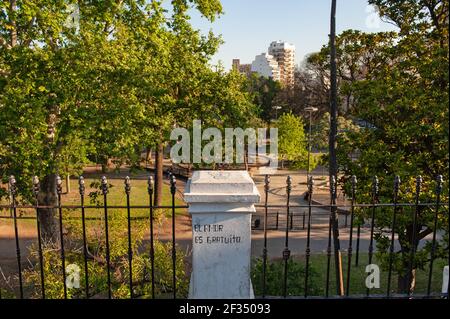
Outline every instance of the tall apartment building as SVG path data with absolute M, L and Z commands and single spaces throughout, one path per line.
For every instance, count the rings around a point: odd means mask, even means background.
M 232 69 L 238 71 L 239 71 L 240 61 L 240 59 L 233 59 L 232 62 Z
M 267 77 L 271 77 L 273 80 L 280 81 L 280 73 L 279 66 L 277 62 L 272 55 L 265 53 L 256 56 L 254 60 L 251 65 L 251 71 L 257 73 L 261 76 Z
M 295 46 L 286 42 L 278 41 L 273 41 L 270 45 L 268 51 L 269 55 L 273 56 L 277 63 L 279 67 L 280 78 L 279 81 L 285 85 L 290 87 L 294 85 L 294 79 L 295 57 Z
M 232 69 L 237 71 L 242 74 L 244 74 L 248 77 L 250 77 L 252 72 L 251 69 L 251 64 L 240 64 L 240 59 L 233 59 L 232 62 Z

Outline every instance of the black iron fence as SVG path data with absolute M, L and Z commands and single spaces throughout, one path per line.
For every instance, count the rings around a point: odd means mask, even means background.
M 371 203 L 356 203 L 357 180 L 354 176 L 351 182 L 351 201 L 349 205 L 337 205 L 336 200 L 337 183 L 332 177 L 330 188 L 330 203 L 326 205 L 314 204 L 314 181 L 312 175 L 308 179 L 307 202 L 292 202 L 292 180 L 289 176 L 286 181 L 286 202 L 282 204 L 270 204 L 270 176 L 265 176 L 263 203 L 255 205 L 258 211 L 253 217 L 253 231 L 263 233 L 261 252 L 252 252 L 258 257 L 253 260 L 252 277 L 257 296 L 264 298 L 277 297 L 355 297 L 448 298 L 448 294 L 436 289 L 436 282 L 442 281 L 442 269 L 436 269 L 436 260 L 449 264 L 448 230 L 448 203 L 441 200 L 443 184 L 442 177 L 437 178 L 433 201 L 420 202 L 422 178 L 417 178 L 413 202 L 399 202 L 400 179 L 396 176 L 392 190 L 392 202 L 384 203 L 379 201 L 379 187 L 377 178 L 373 179 Z M 15 178 L 11 176 L 8 184 L 10 203 L 0 205 L 0 211 L 10 211 L 2 215 L 2 220 L 11 220 L 14 228 L 16 279 L 9 287 L 10 293 L 5 285 L 7 278 L 3 270 L 0 279 L 0 298 L 26 298 L 29 288 L 24 283 L 23 243 L 17 221 L 24 217 L 36 222 L 37 240 L 37 254 L 35 260 L 28 258 L 36 276 L 31 288 L 40 292 L 33 297 L 47 298 L 46 290 L 51 286 L 47 278 L 52 270 L 59 269 L 58 276 L 50 279 L 62 281 L 62 298 L 113 298 L 112 272 L 117 272 L 111 259 L 111 238 L 110 211 L 115 209 L 126 210 L 126 236 L 127 246 L 124 255 L 126 274 L 121 275 L 122 280 L 127 282 L 127 298 L 156 298 L 156 285 L 163 286 L 163 298 L 187 298 L 185 289 L 180 293 L 177 286 L 184 273 L 180 273 L 177 252 L 176 210 L 189 208 L 187 205 L 178 205 L 176 199 L 177 188 L 175 176 L 170 174 L 170 205 L 154 205 L 154 184 L 151 175 L 147 181 L 147 205 L 130 205 L 131 181 L 127 176 L 124 181 L 125 205 L 108 205 L 109 186 L 106 177 L 102 177 L 99 189 L 103 200 L 101 204 L 89 205 L 85 203 L 86 191 L 84 177 L 79 177 L 79 204 L 62 205 L 62 181 L 56 176 L 57 205 L 39 205 L 40 183 L 37 177 L 33 178 L 32 186 L 35 202 L 27 205 L 19 203 Z M 69 296 L 67 284 L 67 261 L 76 249 L 68 241 L 64 223 L 76 220 L 81 222 L 81 253 L 82 258 L 81 287 L 76 287 L 79 294 Z M 363 292 L 353 288 L 353 268 L 373 264 L 377 252 L 376 243 L 381 244 L 379 261 L 387 277 L 386 286 L 378 289 L 376 295 L 367 284 Z M 42 233 L 41 219 L 38 212 L 43 209 L 56 209 L 58 238 L 52 248 L 58 255 L 57 262 L 47 266 L 44 252 L 48 244 Z M 166 263 L 159 263 L 163 269 L 158 269 L 158 260 L 155 256 L 155 211 L 165 209 L 170 222 L 170 237 L 166 238 Z M 89 250 L 88 233 L 93 232 L 88 226 L 86 213 L 88 209 L 102 210 L 96 218 L 102 222 L 102 233 L 104 244 L 97 251 L 98 257 Z M 134 255 L 143 247 L 134 247 L 132 222 L 135 218 L 148 221 L 148 254 L 144 255 L 144 263 Z M 425 209 L 430 211 L 432 217 L 428 219 L 425 244 L 419 244 L 423 241 L 422 224 L 418 222 Z M 396 272 L 398 278 L 402 277 L 409 287 L 401 293 L 394 293 L 393 282 Z M 426 293 L 415 293 L 416 269 L 426 273 L 422 280 Z M 97 279 L 91 281 L 91 271 L 98 277 L 99 270 L 89 264 L 93 260 L 102 267 L 106 283 L 99 283 Z M 411 215 L 409 237 L 405 239 L 399 230 L 405 222 L 405 215 Z M 327 220 L 325 237 L 312 235 L 315 228 L 324 228 L 323 220 L 314 224 L 315 219 L 323 217 Z M 347 229 L 347 249 L 342 249 L 340 245 L 339 229 Z M 292 254 L 292 237 L 296 231 L 302 247 L 294 247 L 298 253 Z M 325 246 L 324 253 L 314 252 L 312 247 L 315 241 L 321 241 Z M 170 273 L 170 278 L 163 281 L 155 279 L 163 270 Z M 365 232 L 368 245 L 363 252 L 360 248 L 361 237 Z M 34 210 L 33 216 L 18 216 L 18 210 Z M 270 251 L 270 241 L 278 241 L 278 246 L 282 251 Z M 345 212 L 345 223 L 339 224 L 338 209 Z M 134 264 L 143 274 L 141 279 L 136 279 Z M 134 218 L 131 212 L 137 210 L 147 212 Z M 398 239 L 403 239 L 403 247 L 396 243 Z M 282 236 L 271 236 L 275 232 L 282 232 Z M 147 290 L 136 289 L 145 285 L 149 286 Z M 0 267 L 8 261 L 0 259 Z M 361 256 L 364 252 L 366 259 L 362 263 Z M 403 270 L 399 270 L 399 263 L 403 263 Z M 405 242 L 411 244 L 405 251 Z M 71 211 L 70 218 L 63 215 Z M 402 253 L 406 260 L 398 259 Z M 331 279 L 334 270 L 335 283 Z M 418 251 L 422 246 L 428 249 Z
M 330 205 L 312 205 L 314 194 L 314 181 L 312 176 L 308 178 L 308 203 L 301 205 L 291 203 L 290 198 L 292 187 L 291 177 L 287 176 L 286 185 L 286 205 L 269 205 L 270 183 L 270 177 L 266 175 L 264 190 L 264 204 L 255 206 L 264 210 L 264 214 L 253 218 L 253 229 L 263 229 L 264 235 L 264 242 L 262 252 L 262 297 L 267 297 L 268 249 L 268 230 L 284 230 L 284 248 L 281 255 L 283 264 L 282 275 L 281 295 L 286 298 L 290 295 L 288 291 L 289 263 L 291 256 L 290 237 L 294 229 L 301 230 L 306 229 L 303 260 L 299 261 L 304 263 L 303 284 L 304 298 L 311 297 L 309 288 L 312 251 L 311 248 L 313 224 L 313 209 L 325 209 L 329 210 L 328 234 L 326 238 L 326 252 L 325 283 L 324 297 L 331 297 L 331 264 L 333 260 L 336 274 L 335 296 L 352 296 L 351 283 L 354 248 L 353 244 L 354 232 L 356 230 L 356 251 L 355 266 L 359 266 L 361 231 L 366 228 L 369 232 L 367 255 L 368 259 L 367 265 L 372 265 L 375 255 L 375 246 L 377 235 L 381 232 L 387 233 L 389 240 L 384 267 L 387 268 L 387 282 L 384 292 L 372 296 L 377 298 L 384 297 L 408 298 L 413 297 L 448 297 L 448 293 L 442 293 L 449 287 L 438 292 L 432 290 L 433 267 L 437 258 L 438 242 L 437 238 L 447 236 L 447 243 L 440 247 L 440 258 L 444 259 L 446 264 L 450 264 L 449 257 L 448 235 L 450 231 L 450 225 L 448 221 L 448 202 L 441 201 L 443 185 L 442 175 L 437 177 L 434 195 L 435 200 L 428 202 L 420 202 L 422 179 L 420 175 L 416 180 L 416 187 L 414 193 L 414 203 L 399 202 L 400 178 L 396 175 L 392 191 L 392 203 L 381 203 L 379 199 L 379 187 L 377 177 L 373 180 L 370 203 L 356 203 L 357 178 L 353 176 L 351 182 L 351 205 L 336 205 L 336 198 L 337 185 L 333 176 L 330 185 Z M 420 239 L 424 238 L 429 233 L 431 237 L 425 245 L 429 245 L 427 276 L 425 280 L 426 292 L 421 294 L 414 293 L 415 283 L 415 270 L 419 267 L 424 267 L 423 263 L 419 266 L 416 260 Z M 404 280 L 409 286 L 399 293 L 392 293 L 392 282 L 394 270 L 399 263 L 398 256 L 402 252 L 408 260 L 400 272 L 406 273 Z M 348 227 L 348 240 L 346 270 L 344 274 L 339 235 L 338 207 L 342 211 L 348 211 L 344 220 L 343 228 Z M 430 209 L 433 217 L 427 222 L 431 225 L 419 239 L 419 234 L 423 227 L 419 223 L 419 215 L 426 209 Z M 411 227 L 407 238 L 402 238 L 404 231 L 398 231 L 400 218 L 405 223 L 405 209 L 412 211 L 410 223 L 404 227 Z M 388 218 L 390 226 L 374 231 L 377 227 L 377 212 L 381 210 L 390 210 L 391 214 L 383 216 L 385 225 Z M 400 238 L 410 246 L 397 248 L 396 240 Z M 371 297 L 371 288 L 368 286 L 364 294 L 359 293 L 358 297 Z M 447 222 L 442 228 L 438 230 L 438 220 L 447 218 Z M 444 277 L 440 275 L 441 282 L 444 286 Z M 294 214 L 293 210 L 304 210 Z M 297 217 L 297 225 L 295 228 L 295 217 Z M 297 281 L 297 285 L 302 284 Z M 325 227 L 321 225 L 316 227 Z
M 108 224 L 110 218 L 109 211 L 113 209 L 126 209 L 128 247 L 127 248 L 129 297 L 134 298 L 133 260 L 132 237 L 132 221 L 131 210 L 148 210 L 148 218 L 140 216 L 136 219 L 149 219 L 149 236 L 150 248 L 148 256 L 150 277 L 146 280 L 151 283 L 150 296 L 155 299 L 155 274 L 157 270 L 155 266 L 154 229 L 155 211 L 159 209 L 169 210 L 172 225 L 171 244 L 171 265 L 172 281 L 168 286 L 173 298 L 177 298 L 177 267 L 175 222 L 176 218 L 175 210 L 188 208 L 184 205 L 176 205 L 175 196 L 177 191 L 175 175 L 170 175 L 170 183 L 171 205 L 154 205 L 154 184 L 153 177 L 148 177 L 147 185 L 148 199 L 148 205 L 130 205 L 131 184 L 130 178 L 126 177 L 124 183 L 124 191 L 126 195 L 126 205 L 108 205 L 108 198 L 109 187 L 106 177 L 102 176 L 100 188 L 104 203 L 100 205 L 85 205 L 85 182 L 83 177 L 79 177 L 79 205 L 61 205 L 62 187 L 62 180 L 56 176 L 57 205 L 38 205 L 38 198 L 40 191 L 40 183 L 37 177 L 33 177 L 33 193 L 35 197 L 35 203 L 30 205 L 17 204 L 17 191 L 15 178 L 11 175 L 9 182 L 10 205 L 0 205 L 0 208 L 10 210 L 10 216 L 1 216 L 4 218 L 13 220 L 16 254 L 17 276 L 17 293 L 15 297 L 24 298 L 23 265 L 22 249 L 20 243 L 21 238 L 17 221 L 22 218 L 30 218 L 30 216 L 18 217 L 18 209 L 35 209 L 35 214 L 31 219 L 36 221 L 37 237 L 38 241 L 37 245 L 40 282 L 40 297 L 46 299 L 46 288 L 49 284 L 46 280 L 46 272 L 44 268 L 45 263 L 43 254 L 44 248 L 44 240 L 41 234 L 42 228 L 39 216 L 39 209 L 57 209 L 59 239 L 56 247 L 60 254 L 60 265 L 50 265 L 56 268 L 60 267 L 63 290 L 63 298 L 67 298 L 66 257 L 67 251 L 65 244 L 67 240 L 64 231 L 63 220 L 81 219 L 82 231 L 82 242 L 84 265 L 83 273 L 84 281 L 84 298 L 94 298 L 90 291 L 92 286 L 89 270 L 88 261 L 99 256 L 92 256 L 88 249 L 89 244 L 87 240 L 88 227 L 86 221 L 94 219 L 103 221 L 105 243 L 104 248 L 104 258 L 102 262 L 106 271 L 106 298 L 112 299 L 112 282 L 111 278 L 112 264 L 110 256 L 110 244 L 111 240 L 109 236 L 110 228 Z M 103 216 L 87 217 L 85 212 L 89 209 L 103 210 Z M 82 214 L 77 217 L 63 218 L 63 211 L 78 211 Z M 0 285 L 0 298 L 2 298 Z M 6 280 L 4 273 L 2 278 Z

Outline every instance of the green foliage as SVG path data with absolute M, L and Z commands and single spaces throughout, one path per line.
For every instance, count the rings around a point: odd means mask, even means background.
M 448 22 L 449 2 L 445 0 L 443 1 L 428 0 L 406 1 L 392 2 L 388 0 L 368 0 L 369 4 L 375 5 L 379 12 L 380 16 L 399 27 L 401 35 L 407 35 L 423 31 L 433 33 L 441 37 L 446 36 L 448 29 Z M 442 42 L 446 39 L 441 38 Z
M 301 156 L 297 157 L 291 162 L 290 166 L 295 169 L 307 169 L 307 154 L 305 157 Z M 310 153 L 310 163 L 309 167 L 310 171 L 314 169 L 321 163 L 323 155 L 319 154 Z
M 246 81 L 239 75 L 226 73 L 220 66 L 213 70 L 209 64 L 209 59 L 216 51 L 222 40 L 211 33 L 204 35 L 190 25 L 189 16 L 195 9 L 211 22 L 223 11 L 219 0 L 193 0 L 173 1 L 168 11 L 161 2 L 125 1 L 106 6 L 101 2 L 81 1 L 61 1 L 43 5 L 42 1 L 32 0 L 12 8 L 6 2 L 1 4 L 0 43 L 0 174 L 3 181 L 12 173 L 16 176 L 19 191 L 30 200 L 31 194 L 27 191 L 32 175 L 39 175 L 41 181 L 52 172 L 77 174 L 88 159 L 106 166 L 110 159 L 117 166 L 124 164 L 135 165 L 139 162 L 142 149 L 167 142 L 173 125 L 189 127 L 195 118 L 202 119 L 205 123 L 243 126 L 254 113 L 250 95 L 246 91 Z M 80 20 L 78 29 L 64 26 L 68 5 L 79 5 Z M 18 35 L 17 41 L 11 42 L 12 35 Z
M 278 129 L 278 151 L 281 158 L 288 160 L 293 160 L 301 156 L 308 157 L 305 156 L 307 151 L 306 146 L 306 139 L 303 127 L 303 122 L 301 118 L 291 113 L 284 113 L 278 120 L 276 125 Z
M 14 292 L 8 289 L 0 288 L 0 294 L 3 300 L 4 299 L 15 299 L 16 297 L 14 293 L 12 293 Z
M 279 81 L 275 81 L 271 78 L 267 78 L 256 75 L 254 72 L 248 80 L 249 91 L 252 93 L 253 97 L 254 104 L 258 106 L 259 112 L 259 117 L 268 123 L 275 118 L 275 112 L 276 114 L 275 106 L 280 106 L 275 104 L 275 100 L 278 94 L 281 90 L 281 85 Z
M 358 178 L 357 201 L 371 202 L 371 180 L 376 174 L 380 181 L 380 202 L 392 202 L 393 180 L 395 175 L 400 175 L 402 182 L 399 197 L 400 202 L 414 202 L 415 176 L 422 175 L 424 180 L 420 202 L 431 202 L 435 200 L 435 179 L 438 174 L 442 174 L 444 178 L 442 201 L 448 201 L 449 133 L 448 97 L 449 83 L 448 64 L 448 16 L 449 2 L 428 0 L 409 1 L 370 0 L 369 4 L 375 5 L 381 17 L 397 26 L 398 32 L 365 33 L 357 30 L 346 30 L 336 37 L 338 96 L 339 114 L 345 117 L 337 139 L 337 160 L 341 176 L 340 183 L 350 195 L 350 177 L 355 174 Z M 414 209 L 405 207 L 399 210 L 399 219 L 395 229 L 401 248 L 394 256 L 396 271 L 403 274 L 408 267 L 411 248 L 418 243 L 411 244 Z M 310 55 L 307 62 L 307 70 L 322 84 L 318 92 L 324 97 L 329 95 L 329 74 L 330 48 L 326 44 L 320 52 Z M 377 241 L 380 259 L 386 261 L 393 210 L 380 208 L 376 215 Z M 417 229 L 419 242 L 433 231 L 434 210 L 427 208 L 419 208 Z M 318 141 L 318 148 L 327 148 L 328 120 L 325 115 L 314 132 L 314 142 Z M 440 251 L 442 246 L 448 245 L 447 215 L 441 211 L 438 220 L 438 229 L 443 231 L 444 235 L 438 246 Z M 414 261 L 414 267 L 421 268 L 429 256 L 430 244 L 421 246 Z M 320 113 L 329 107 L 325 98 L 316 98 Z M 363 128 L 356 129 L 349 119 L 365 124 Z M 361 218 L 370 218 L 370 211 L 360 211 Z
M 342 88 L 352 99 L 354 107 L 349 110 L 352 116 L 369 124 L 366 128 L 338 137 L 338 162 L 343 176 L 340 182 L 349 193 L 349 179 L 352 174 L 359 178 L 358 201 L 371 201 L 371 177 L 377 175 L 380 181 L 380 202 L 392 202 L 393 180 L 395 175 L 399 175 L 402 181 L 399 194 L 399 202 L 415 202 L 415 176 L 422 175 L 423 181 L 420 198 L 421 202 L 435 202 L 436 176 L 441 173 L 445 180 L 441 201 L 448 201 L 449 133 L 448 92 L 449 88 L 448 59 L 448 1 L 409 1 L 397 2 L 373 0 L 368 2 L 378 5 L 381 15 L 395 23 L 399 28 L 398 34 L 379 35 L 379 42 L 364 41 L 365 51 L 372 52 L 370 68 L 365 64 L 357 64 L 362 76 L 346 83 Z M 434 208 L 418 207 L 416 241 L 412 243 L 413 223 L 416 208 L 403 207 L 398 210 L 398 220 L 395 229 L 400 246 L 394 257 L 394 270 L 404 276 L 409 266 L 412 248 L 417 249 L 412 268 L 421 269 L 429 258 L 431 245 L 419 245 L 420 241 L 434 230 Z M 392 209 L 377 210 L 376 221 L 378 254 L 385 268 L 389 257 L 389 231 L 392 221 Z M 439 211 L 437 227 L 444 235 L 438 239 L 438 258 L 449 256 L 441 247 L 448 247 L 448 216 L 443 209 Z M 350 49 L 360 45 L 360 40 L 343 32 L 341 36 L 352 57 L 356 57 Z M 401 290 L 410 285 L 403 281 Z M 369 212 L 360 212 L 368 218 Z
M 112 294 L 113 298 L 130 298 L 129 279 L 127 219 L 125 212 L 117 212 L 109 215 L 109 239 L 110 249 Z M 89 288 L 90 296 L 97 297 L 105 297 L 107 293 L 106 246 L 103 220 L 87 222 L 88 262 Z M 150 221 L 146 219 L 132 221 L 132 239 L 131 244 L 133 255 L 133 297 L 151 298 L 151 281 L 150 244 L 144 244 L 143 239 Z M 68 298 L 85 298 L 85 281 L 84 258 L 82 246 L 82 233 L 81 222 L 65 218 L 64 223 L 67 230 L 65 241 L 66 266 L 74 264 L 80 267 L 80 288 L 68 289 Z M 64 297 L 63 288 L 61 258 L 60 251 L 52 245 L 44 245 L 43 251 L 46 298 L 53 299 L 60 299 Z M 162 298 L 173 290 L 172 275 L 171 243 L 164 243 L 155 238 L 154 244 L 155 254 L 155 295 Z M 24 280 L 26 288 L 30 290 L 33 297 L 40 298 L 41 294 L 40 277 L 40 266 L 37 247 L 33 245 L 30 249 L 31 259 L 35 261 L 32 268 L 24 270 Z M 184 252 L 177 248 L 176 270 L 177 282 L 177 291 L 180 297 L 187 296 L 188 280 L 185 273 Z
M 356 107 L 355 101 L 350 86 L 357 81 L 363 80 L 372 72 L 378 68 L 382 67 L 383 61 L 381 54 L 382 50 L 387 46 L 391 46 L 395 42 L 396 32 L 365 33 L 357 30 L 346 30 L 336 37 L 337 75 L 337 81 L 339 89 L 338 94 L 338 114 L 344 116 L 348 116 L 350 111 Z M 313 78 L 313 86 L 304 94 L 311 95 L 309 98 L 311 104 L 319 109 L 319 114 L 324 114 L 329 111 L 330 77 L 330 50 L 327 44 L 320 51 L 310 54 L 307 59 L 305 67 L 308 75 Z
M 326 111 L 317 124 L 312 126 L 312 136 L 311 140 L 312 144 L 312 147 L 318 150 L 322 150 L 327 151 L 329 146 L 329 137 L 330 115 Z M 361 129 L 350 119 L 347 119 L 343 116 L 338 116 L 337 120 L 338 126 L 338 136 L 343 139 L 347 140 L 352 132 L 357 132 Z
M 287 293 L 288 296 L 303 296 L 305 293 L 304 287 L 305 277 L 305 261 L 298 261 L 291 258 L 288 262 Z M 266 296 L 283 296 L 284 260 L 275 261 L 268 261 L 266 271 Z M 257 258 L 252 261 L 252 269 L 251 274 L 252 282 L 256 296 L 262 296 L 263 270 L 263 262 L 262 258 Z M 323 284 L 319 280 L 319 274 L 316 269 L 310 263 L 309 267 L 308 282 L 308 295 L 317 296 L 323 294 Z
M 282 161 L 286 160 L 291 161 L 293 168 L 307 168 L 308 153 L 307 144 L 302 118 L 295 115 L 289 112 L 290 113 L 285 113 L 277 120 L 276 126 L 278 129 L 278 153 Z M 312 170 L 318 163 L 318 159 L 311 154 L 310 161 L 310 169 Z

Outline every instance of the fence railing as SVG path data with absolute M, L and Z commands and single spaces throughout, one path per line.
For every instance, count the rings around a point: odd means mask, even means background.
M 392 202 L 380 203 L 378 179 L 373 180 L 370 203 L 357 203 L 357 179 L 353 177 L 351 183 L 351 201 L 349 205 L 336 205 L 336 193 L 337 185 L 333 177 L 331 181 L 329 205 L 314 204 L 314 181 L 311 175 L 307 182 L 307 201 L 292 202 L 292 178 L 288 177 L 286 183 L 286 202 L 282 204 L 270 204 L 270 177 L 265 175 L 263 203 L 255 205 L 258 211 L 253 217 L 253 230 L 263 232 L 261 252 L 253 252 L 253 256 L 259 256 L 260 268 L 255 267 L 252 272 L 253 284 L 258 287 L 257 296 L 264 298 L 277 297 L 331 297 L 335 296 L 358 297 L 417 297 L 448 297 L 448 293 L 443 293 L 433 288 L 433 280 L 439 282 L 436 273 L 436 259 L 449 264 L 449 247 L 439 242 L 449 233 L 449 224 L 442 226 L 442 220 L 448 217 L 448 202 L 441 201 L 443 178 L 437 177 L 434 200 L 429 202 L 420 202 L 422 178 L 417 178 L 413 202 L 399 202 L 400 178 L 396 177 L 392 190 Z M 29 288 L 24 286 L 23 275 L 24 270 L 23 249 L 18 221 L 24 217 L 18 216 L 18 210 L 34 210 L 34 216 L 25 217 L 36 221 L 37 245 L 37 260 L 30 261 L 39 274 L 39 280 L 31 287 L 40 291 L 39 297 L 46 299 L 48 269 L 45 265 L 44 254 L 46 240 L 42 234 L 40 210 L 51 209 L 57 212 L 57 239 L 55 248 L 59 255 L 59 264 L 53 264 L 51 268 L 59 268 L 63 287 L 62 298 L 69 298 L 67 283 L 67 257 L 75 252 L 72 244 L 68 246 L 68 235 L 64 230 L 65 222 L 71 220 L 81 221 L 81 252 L 83 263 L 81 273 L 83 294 L 77 294 L 79 298 L 94 298 L 92 291 L 100 290 L 90 280 L 90 262 L 95 259 L 104 269 L 106 279 L 105 298 L 113 298 L 112 270 L 110 227 L 110 211 L 116 209 L 126 210 L 126 232 L 128 245 L 124 256 L 128 273 L 122 280 L 128 280 L 129 298 L 147 297 L 156 298 L 155 286 L 161 284 L 154 278 L 162 269 L 157 268 L 155 257 L 155 210 L 166 209 L 170 220 L 170 236 L 166 241 L 170 246 L 170 262 L 163 265 L 167 268 L 170 263 L 171 282 L 164 282 L 164 297 L 183 298 L 187 296 L 177 292 L 177 284 L 180 279 L 177 270 L 177 248 L 176 209 L 188 209 L 188 205 L 176 205 L 177 186 L 175 176 L 170 174 L 170 205 L 154 205 L 154 183 L 151 175 L 147 181 L 147 205 L 132 205 L 130 200 L 131 188 L 130 178 L 126 177 L 124 183 L 125 205 L 108 205 L 109 191 L 107 178 L 103 176 L 99 187 L 103 200 L 102 204 L 87 205 L 84 177 L 79 177 L 79 204 L 62 205 L 62 181 L 56 176 L 57 205 L 44 205 L 39 203 L 40 183 L 37 177 L 33 178 L 32 186 L 35 202 L 30 204 L 22 204 L 17 201 L 18 193 L 15 178 L 11 175 L 9 182 L 10 203 L 0 205 L 0 211 L 9 210 L 12 215 L 3 215 L 1 220 L 12 220 L 14 231 L 15 259 L 17 284 L 10 285 L 16 298 L 25 298 Z M 372 293 L 369 286 L 364 292 L 352 291 L 354 267 L 360 267 L 362 251 L 360 245 L 363 231 L 365 235 L 367 260 L 366 266 L 373 264 L 376 253 L 376 245 L 378 241 L 384 246 L 384 267 L 387 277 L 383 292 Z M 136 281 L 134 274 L 134 253 L 143 247 L 133 247 L 133 242 L 132 211 L 146 211 L 137 218 L 148 220 L 148 264 L 137 266 L 144 267 L 145 278 Z M 426 276 L 421 278 L 426 292 L 418 295 L 411 286 L 402 294 L 393 293 L 393 280 L 398 268 L 400 249 L 407 260 L 403 261 L 408 284 L 413 283 L 416 269 L 425 267 Z M 89 248 L 88 234 L 94 230 L 88 228 L 86 213 L 88 209 L 102 210 L 97 219 L 103 222 L 102 229 L 104 244 L 98 252 L 103 258 L 93 255 Z M 416 261 L 422 235 L 423 211 L 429 209 L 426 235 L 431 238 L 425 239 L 428 250 L 425 263 Z M 403 238 L 403 245 L 409 241 L 410 247 L 407 251 L 396 243 L 403 230 L 398 228 L 406 223 L 407 214 L 411 220 L 405 224 L 412 227 L 408 239 Z M 0 298 L 9 298 L 5 284 L 7 276 L 3 273 L 0 283 Z M 348 236 L 346 249 L 340 248 L 339 229 L 345 229 Z M 292 236 L 297 232 L 296 237 L 303 240 L 302 247 L 295 247 L 298 252 L 292 256 Z M 343 227 L 339 227 L 338 208 L 348 210 Z M 323 243 L 325 254 L 315 254 L 312 247 L 315 242 Z M 136 285 L 150 284 L 147 294 L 136 294 Z M 325 228 L 327 235 L 313 236 L 312 231 L 317 228 Z M 278 252 L 269 251 L 271 241 L 277 243 Z M 336 293 L 332 293 L 333 285 L 331 278 L 333 269 L 337 278 L 334 286 Z M 280 265 L 281 273 L 274 272 L 275 263 Z M 282 232 L 282 236 L 271 236 L 274 231 Z M 0 260 L 0 267 L 5 266 L 6 260 Z M 319 286 L 318 290 L 311 289 L 312 285 Z M 424 259 L 424 253 L 420 251 L 420 258 Z M 70 211 L 72 216 L 63 216 Z M 324 227 L 323 218 L 328 221 Z M 385 233 L 384 239 L 378 236 Z M 279 289 L 272 289 L 275 284 Z
M 418 237 L 420 230 L 418 222 L 420 212 L 424 209 L 430 209 L 434 210 L 431 229 L 431 245 L 425 294 L 415 294 L 415 297 L 430 297 L 435 296 L 448 297 L 448 293 L 432 293 L 433 266 L 436 258 L 438 227 L 438 219 L 446 216 L 448 221 L 448 202 L 441 202 L 442 186 L 443 182 L 441 175 L 436 179 L 435 201 L 424 203 L 419 202 L 422 180 L 420 176 L 416 179 L 416 189 L 414 193 L 414 203 L 399 202 L 400 177 L 396 176 L 393 187 L 393 203 L 379 203 L 379 187 L 377 178 L 375 176 L 372 186 L 372 203 L 356 203 L 357 180 L 355 176 L 352 177 L 351 188 L 351 205 L 336 205 L 336 185 L 334 177 L 331 181 L 329 205 L 313 205 L 314 189 L 314 183 L 312 175 L 308 180 L 308 201 L 306 205 L 298 205 L 290 203 L 291 186 L 292 182 L 290 177 L 287 178 L 286 185 L 287 202 L 284 206 L 284 222 L 280 223 L 280 209 L 283 205 L 268 205 L 268 200 L 270 192 L 270 178 L 266 175 L 265 182 L 265 196 L 263 205 L 255 205 L 258 207 L 264 209 L 263 222 L 264 241 L 262 259 L 263 264 L 262 271 L 262 296 L 266 297 L 266 277 L 268 258 L 268 231 L 284 228 L 285 234 L 285 245 L 282 255 L 282 261 L 284 265 L 283 277 L 282 296 L 287 298 L 288 294 L 287 280 L 288 276 L 288 262 L 291 257 L 289 244 L 290 234 L 295 226 L 295 216 L 300 217 L 300 221 L 297 224 L 297 229 L 303 230 L 307 228 L 304 254 L 305 258 L 304 297 L 308 297 L 308 289 L 311 252 L 311 230 L 313 229 L 312 210 L 318 208 L 329 210 L 329 217 L 326 256 L 326 267 L 325 296 L 330 297 L 330 269 L 333 245 L 335 250 L 335 263 L 341 262 L 340 247 L 336 247 L 336 242 L 332 245 L 338 227 L 337 214 L 338 207 L 348 210 L 348 216 L 346 214 L 344 227 L 349 227 L 349 235 L 347 253 L 346 283 L 343 282 L 343 274 L 336 274 L 341 276 L 336 285 L 338 295 L 339 293 L 338 284 L 345 285 L 345 289 L 342 289 L 347 297 L 351 295 L 351 290 L 350 286 L 351 278 L 353 250 L 353 236 L 356 217 L 355 210 L 370 210 L 369 218 L 358 215 L 360 221 L 356 226 L 356 256 L 355 265 L 358 266 L 360 248 L 361 228 L 369 228 L 368 265 L 372 264 L 375 251 L 375 237 L 376 215 L 378 210 L 392 209 L 390 227 L 382 231 L 390 233 L 390 241 L 388 251 L 388 272 L 387 287 L 384 294 L 377 294 L 376 297 L 393 297 L 391 291 L 394 268 L 394 258 L 396 247 L 395 241 L 398 236 L 396 232 L 400 209 L 408 208 L 413 211 L 412 222 L 412 229 L 409 241 L 412 248 L 406 252 L 409 256 L 407 276 L 412 276 L 413 272 L 417 267 L 415 259 L 418 245 Z M 404 294 L 395 294 L 395 297 L 410 297 L 414 290 L 413 286 Z M 254 229 L 261 228 L 259 216 L 254 219 Z M 277 213 L 272 213 L 272 228 L 270 224 L 270 215 L 268 211 L 273 208 L 277 209 Z M 447 256 L 447 264 L 449 263 L 448 242 L 445 248 Z M 292 209 L 303 209 L 307 211 L 292 213 Z M 447 227 L 440 231 L 450 233 L 448 222 Z M 371 294 L 368 287 L 365 294 L 368 298 Z M 415 279 L 408 277 L 408 283 Z M 346 223 L 349 214 L 350 224 Z M 273 221 L 275 215 L 275 226 Z

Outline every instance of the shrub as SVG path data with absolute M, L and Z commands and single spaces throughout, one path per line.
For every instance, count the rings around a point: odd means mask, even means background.
M 288 262 L 287 291 L 287 295 L 292 296 L 304 296 L 305 292 L 304 288 L 305 278 L 305 261 L 291 259 Z M 271 296 L 283 296 L 284 262 L 283 260 L 273 260 L 271 261 L 267 261 L 266 276 L 266 295 Z M 260 296 L 262 295 L 263 272 L 263 262 L 262 258 L 255 258 L 252 263 L 251 277 L 255 295 Z M 319 274 L 315 268 L 314 269 L 310 263 L 309 269 L 308 282 L 308 295 L 316 296 L 323 294 L 323 289 L 321 283 L 319 283 Z
M 130 298 L 129 278 L 127 219 L 126 212 L 122 210 L 111 211 L 108 220 L 108 228 L 110 252 L 110 269 L 112 298 Z M 89 295 L 98 298 L 107 297 L 106 243 L 104 233 L 104 220 L 98 220 L 87 223 L 87 239 L 89 255 L 88 262 L 89 288 Z M 152 290 L 151 279 L 150 244 L 143 244 L 145 231 L 150 219 L 132 220 L 132 237 L 131 244 L 133 255 L 133 296 L 143 298 L 151 297 Z M 68 298 L 85 298 L 85 276 L 81 221 L 77 220 L 64 219 L 65 230 L 65 261 L 66 267 L 71 264 L 77 265 L 80 269 L 80 287 L 66 290 Z M 64 297 L 61 255 L 59 249 L 48 245 L 44 245 L 43 251 L 46 298 L 52 299 Z M 155 238 L 154 242 L 155 256 L 155 296 L 163 296 L 173 291 L 172 274 L 171 242 L 163 243 Z M 34 261 L 31 268 L 24 270 L 24 282 L 32 297 L 41 298 L 41 290 L 40 267 L 37 248 L 34 244 L 30 249 L 30 259 Z M 177 286 L 177 295 L 181 297 L 187 296 L 188 282 L 185 272 L 184 260 L 185 254 L 177 248 L 176 268 Z

